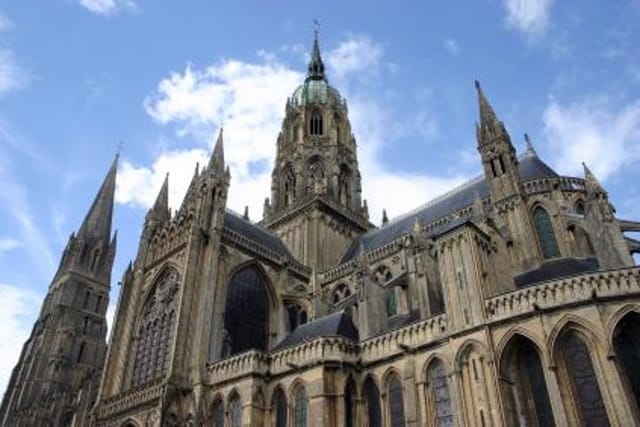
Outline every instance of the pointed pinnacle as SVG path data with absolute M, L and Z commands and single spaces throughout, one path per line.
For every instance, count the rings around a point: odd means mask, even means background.
M 223 129 L 221 126 L 210 161 L 209 166 L 218 171 L 222 171 L 224 168 L 224 156 Z
M 386 209 L 383 209 L 382 216 L 382 225 L 384 225 L 388 224 L 389 220 L 387 214 Z
M 308 71 L 306 80 L 322 80 L 326 79 L 324 72 L 325 71 L 324 64 L 322 60 L 320 51 L 319 42 L 318 32 L 316 28 L 313 46 L 310 61 L 308 65 Z
M 488 122 L 498 121 L 493 109 L 487 99 L 484 93 L 478 80 L 475 80 L 475 85 L 477 93 L 479 108 L 480 124 L 483 125 Z
M 582 162 L 585 178 L 585 186 L 587 191 L 593 190 L 605 192 L 604 188 L 602 186 L 598 180 L 592 172 L 588 167 L 585 162 Z
M 529 137 L 527 133 L 525 133 L 524 136 L 527 152 L 525 152 L 529 155 L 537 156 L 537 153 L 531 142 Z
M 149 216 L 156 220 L 163 222 L 169 219 L 168 189 L 169 181 L 169 173 L 166 173 L 165 178 L 153 206 L 149 212 Z

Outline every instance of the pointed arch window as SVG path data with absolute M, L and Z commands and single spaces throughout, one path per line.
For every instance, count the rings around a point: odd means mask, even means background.
M 382 427 L 381 414 L 380 394 L 378 388 L 372 378 L 368 377 L 363 386 L 363 396 L 365 401 L 366 407 L 367 421 L 366 425 L 369 427 Z
M 355 384 L 350 376 L 347 382 L 345 387 L 344 394 L 344 427 L 352 427 L 358 424 L 355 422 L 356 410 L 356 404 L 355 397 L 356 393 Z
M 351 202 L 351 172 L 346 165 L 341 165 L 338 180 L 338 198 L 341 204 L 348 207 Z
M 640 314 L 636 312 L 631 312 L 624 317 L 617 325 L 614 332 L 614 346 L 617 358 L 618 366 L 621 376 L 631 394 L 632 400 L 635 400 L 636 408 L 636 412 L 640 418 Z
M 275 392 L 273 397 L 272 408 L 274 412 L 274 423 L 275 427 L 287 427 L 287 418 L 288 414 L 286 397 L 284 393 L 280 387 L 278 387 Z
M 310 134 L 313 135 L 322 135 L 323 133 L 323 120 L 321 112 L 319 110 L 315 110 L 312 114 L 311 116 L 310 123 Z
M 403 398 L 403 387 L 401 382 L 397 375 L 393 374 L 388 381 L 388 391 L 387 389 L 388 400 L 387 404 L 388 408 L 389 423 L 390 427 L 404 427 L 405 425 L 404 403 Z
M 236 393 L 234 395 L 229 402 L 229 413 L 230 423 L 229 423 L 231 427 L 242 427 L 242 404 L 240 398 Z
M 539 242 L 545 259 L 559 257 L 560 253 L 554 231 L 551 219 L 547 211 L 539 206 L 534 209 L 533 218 Z
M 332 302 L 334 305 L 339 303 L 347 298 L 351 295 L 351 292 L 347 285 L 343 283 L 342 283 L 338 285 L 333 293 L 332 300 Z
M 283 190 L 283 202 L 285 207 L 290 206 L 294 202 L 296 194 L 296 179 L 294 171 L 292 166 L 288 165 L 284 170 L 283 185 L 282 192 Z
M 398 314 L 397 299 L 396 293 L 396 289 L 397 288 L 393 287 L 387 290 L 386 305 L 387 316 L 390 317 L 394 316 Z
M 224 341 L 223 356 L 227 356 L 253 349 L 266 350 L 268 345 L 269 317 L 269 299 L 267 291 L 267 283 L 263 275 L 254 264 L 241 269 L 234 274 L 228 284 L 224 318 L 224 326 L 225 336 Z
M 294 415 L 294 427 L 306 427 L 307 425 L 308 400 L 305 388 L 301 386 L 296 389 L 294 400 L 295 398 Z
M 171 346 L 175 332 L 175 318 L 177 309 L 178 277 L 177 271 L 173 269 L 166 269 L 158 279 L 147 299 L 138 326 L 132 372 L 132 385 L 136 386 L 147 382 L 163 375 L 167 368 Z
M 213 427 L 224 427 L 224 404 L 221 398 L 215 401 L 213 406 L 212 415 Z
M 577 413 L 580 418 L 579 424 L 591 426 L 610 426 L 608 416 L 588 347 L 582 339 L 574 331 L 567 332 L 560 343 L 561 355 L 564 365 L 564 370 L 569 383 L 568 387 L 573 397 L 570 401 L 575 402 Z
M 438 427 L 445 426 L 454 426 L 453 415 L 447 372 L 444 363 L 440 360 L 436 358 L 429 366 L 427 373 L 427 391 L 428 407 L 432 415 L 433 425 Z

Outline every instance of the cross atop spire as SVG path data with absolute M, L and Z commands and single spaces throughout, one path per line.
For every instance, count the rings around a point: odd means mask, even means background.
M 326 80 L 324 64 L 321 57 L 319 45 L 319 39 L 318 30 L 319 24 L 317 20 L 314 20 L 315 25 L 314 36 L 314 41 L 310 61 L 308 66 L 307 81 L 312 80 Z
M 115 157 L 105 178 L 80 228 L 78 232 L 78 237 L 98 237 L 110 239 L 113 211 L 116 179 L 119 153 Z

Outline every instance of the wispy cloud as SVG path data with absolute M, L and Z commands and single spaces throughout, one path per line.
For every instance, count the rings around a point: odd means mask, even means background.
M 29 78 L 28 73 L 20 66 L 13 51 L 5 43 L 1 37 L 0 39 L 0 96 L 24 87 L 28 84 Z M 14 24 L 9 18 L 0 13 L 0 38 L 3 34 L 14 29 Z
M 547 142 L 554 158 L 554 163 L 567 172 L 574 174 L 582 174 L 580 162 L 585 161 L 598 177 L 604 180 L 620 170 L 640 160 L 640 100 L 619 105 L 604 96 L 567 104 L 562 104 L 553 100 L 548 105 L 543 113 L 544 130 Z
M 33 320 L 37 315 L 41 300 L 41 296 L 28 289 L 0 283 L 0 311 L 2 314 L 2 322 L 0 322 L 0 340 L 3 344 L 0 348 L 0 390 L 5 390 L 10 377 L 11 371 L 17 362 L 20 354 L 23 343 L 29 335 Z
M 0 253 L 3 252 L 9 251 L 18 247 L 21 246 L 21 242 L 18 240 L 13 238 L 7 237 L 0 237 Z
M 84 7 L 91 12 L 99 15 L 110 16 L 122 10 L 137 10 L 137 3 L 133 0 L 79 0 L 80 5 Z
M 549 26 L 550 16 L 550 9 L 554 0 L 504 0 L 504 5 L 506 13 L 506 21 L 508 26 L 525 34 L 533 40 L 543 35 L 547 30 Z
M 224 61 L 201 70 L 188 66 L 183 73 L 173 73 L 159 83 L 157 91 L 145 100 L 145 107 L 150 116 L 160 124 L 175 128 L 177 134 L 195 136 L 200 144 L 157 153 L 151 165 L 134 165 L 125 161 L 119 177 L 117 200 L 122 203 L 147 207 L 152 204 L 166 172 L 170 172 L 171 203 L 174 208 L 178 206 L 191 177 L 196 160 L 207 161 L 218 128 L 224 124 L 226 159 L 230 166 L 232 176 L 228 207 L 240 211 L 248 204 L 253 220 L 261 217 L 264 198 L 270 194 L 269 190 L 277 137 L 284 114 L 284 104 L 287 98 L 303 80 L 303 75 L 277 60 L 277 56 L 262 51 L 256 64 L 235 60 Z M 390 171 L 382 163 L 380 153 L 389 140 L 395 118 L 383 100 L 371 95 L 370 88 L 354 85 L 342 93 L 349 99 L 349 112 L 354 132 L 359 142 L 359 153 L 363 182 L 363 196 L 368 198 L 372 219 L 377 221 L 383 207 L 387 207 L 391 214 L 399 214 L 416 206 L 461 181 L 464 177 L 443 177 Z M 376 73 L 385 68 L 382 59 L 383 49 L 368 36 L 352 36 L 325 55 L 333 76 L 338 74 L 339 87 L 358 77 L 364 69 Z M 416 124 L 434 126 L 422 115 Z M 180 141 L 195 139 L 186 137 Z
M 450 54 L 455 56 L 460 54 L 461 53 L 461 49 L 457 41 L 451 38 L 449 38 L 444 41 L 444 46 L 445 48 Z

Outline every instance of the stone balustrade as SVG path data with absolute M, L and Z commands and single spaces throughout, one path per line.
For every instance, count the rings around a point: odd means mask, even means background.
M 97 410 L 98 417 L 109 416 L 119 413 L 124 410 L 127 410 L 144 404 L 162 396 L 164 391 L 164 378 L 160 377 L 150 383 L 147 383 L 114 396 L 103 400 Z
M 609 271 L 602 271 L 545 282 L 505 294 L 494 297 L 486 301 L 487 316 L 489 321 L 503 319 L 539 310 L 543 310 L 601 297 L 611 297 L 619 295 L 640 294 L 640 267 L 631 267 L 624 269 Z
M 276 374 L 286 372 L 305 365 L 310 365 L 334 361 L 339 362 L 353 362 L 357 359 L 358 349 L 357 343 L 341 337 L 334 336 L 332 337 L 323 337 L 272 353 L 271 358 L 271 373 Z
M 557 187 L 564 191 L 580 191 L 584 190 L 584 179 L 571 177 L 559 177 L 555 178 L 543 178 L 529 181 L 522 183 L 525 194 L 534 194 L 540 192 L 550 191 Z
M 207 371 L 209 374 L 209 379 L 211 383 L 219 383 L 227 381 L 231 379 L 251 374 L 265 374 L 269 367 L 269 356 L 258 350 L 251 350 L 214 363 L 207 364 Z

